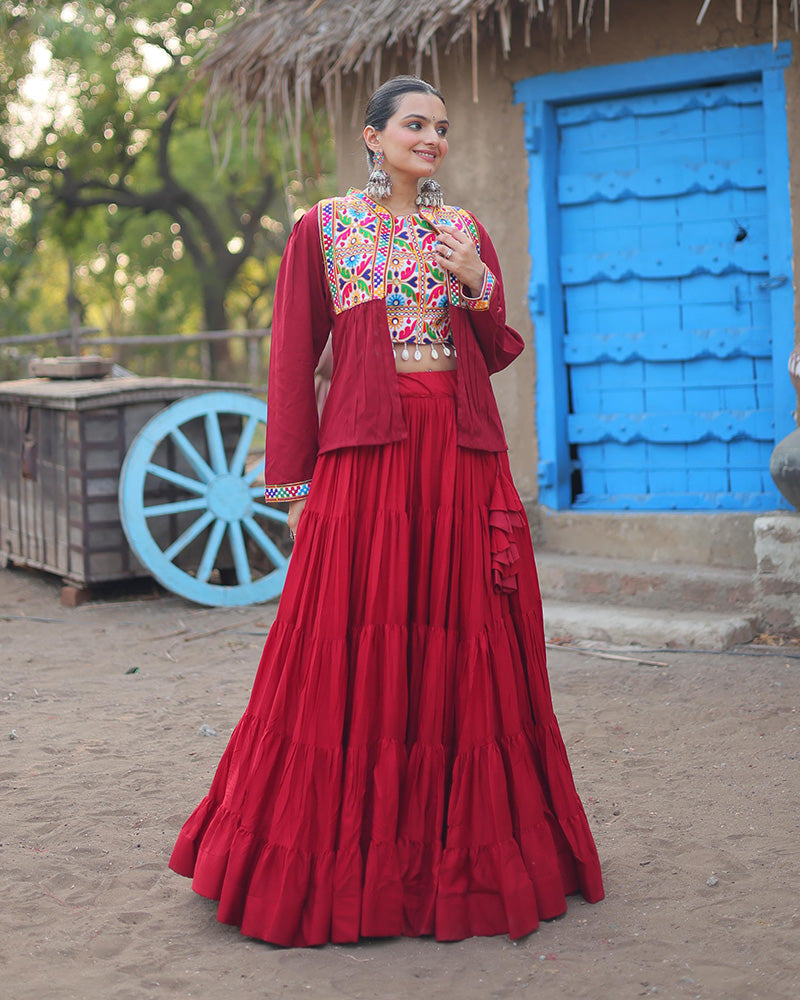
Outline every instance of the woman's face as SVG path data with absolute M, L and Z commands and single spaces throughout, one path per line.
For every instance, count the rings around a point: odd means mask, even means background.
M 369 125 L 364 129 L 364 140 L 372 151 L 382 149 L 384 156 L 384 169 L 394 177 L 405 174 L 415 179 L 427 177 L 435 174 L 448 150 L 447 133 L 449 125 L 444 104 L 437 96 L 428 93 L 410 92 L 400 98 L 396 111 L 388 120 L 384 129 L 378 132 Z

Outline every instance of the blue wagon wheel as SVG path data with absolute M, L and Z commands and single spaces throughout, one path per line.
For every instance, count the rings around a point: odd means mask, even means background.
M 214 606 L 238 606 L 267 601 L 281 594 L 291 550 L 285 514 L 263 503 L 263 460 L 250 462 L 247 457 L 256 450 L 263 454 L 263 434 L 266 421 L 266 404 L 252 397 L 234 392 L 209 392 L 184 399 L 162 410 L 141 429 L 128 451 L 120 474 L 119 501 L 122 525 L 134 555 L 168 589 L 197 603 Z

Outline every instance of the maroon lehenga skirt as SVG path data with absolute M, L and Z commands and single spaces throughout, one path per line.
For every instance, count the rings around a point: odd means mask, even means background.
M 275 623 L 269 633 L 248 706 L 225 751 L 208 794 L 186 821 L 169 862 L 202 895 L 219 901 L 218 920 L 237 925 L 245 935 L 290 947 L 354 941 L 369 936 L 434 935 L 440 940 L 506 933 L 517 939 L 566 910 L 566 895 L 579 891 L 592 903 L 604 896 L 597 853 L 573 780 L 552 704 L 546 669 L 541 604 L 529 531 L 504 455 L 461 449 L 456 444 L 454 373 L 398 375 L 409 438 L 399 443 L 326 452 L 318 460 Z

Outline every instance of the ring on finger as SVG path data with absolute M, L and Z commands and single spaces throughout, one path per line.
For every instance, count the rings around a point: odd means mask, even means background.
M 445 258 L 449 260 L 452 256 L 454 251 L 452 247 L 447 249 L 447 253 L 445 254 Z

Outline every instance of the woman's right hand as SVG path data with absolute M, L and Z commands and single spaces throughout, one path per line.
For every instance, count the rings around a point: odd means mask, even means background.
M 306 497 L 293 501 L 289 504 L 287 520 L 288 526 L 292 540 L 295 537 L 302 513 L 306 503 Z

